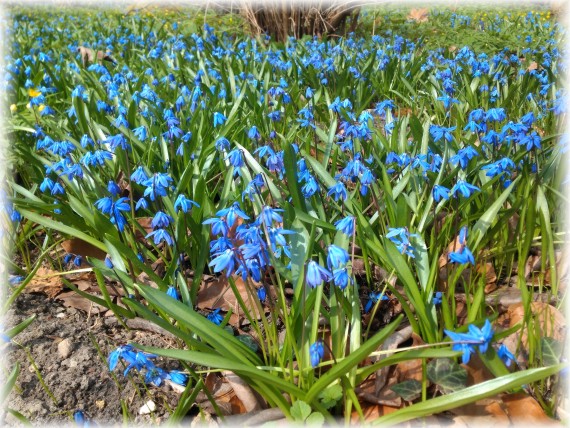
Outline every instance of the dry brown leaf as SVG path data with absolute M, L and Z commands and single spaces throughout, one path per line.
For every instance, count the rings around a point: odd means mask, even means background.
M 371 404 L 363 403 L 361 407 L 362 407 L 363 415 L 365 421 L 373 421 L 377 419 L 382 416 L 392 413 L 400 409 L 397 407 L 392 407 L 383 405 L 375 404 Z M 360 420 L 359 414 L 355 411 L 353 411 L 351 417 L 351 424 L 359 424 Z
M 63 301 L 64 306 L 68 307 L 72 307 L 83 311 L 89 314 L 95 314 L 104 313 L 108 309 L 91 301 L 86 298 L 79 295 L 74 291 L 70 291 L 63 293 L 59 294 L 57 298 Z
M 197 297 L 197 307 L 201 309 L 220 308 L 225 311 L 233 310 L 229 322 L 233 326 L 239 325 L 241 318 L 243 318 L 242 312 L 237 299 L 227 279 L 222 276 L 211 282 L 202 284 Z M 248 290 L 246 283 L 239 277 L 235 277 L 235 285 L 246 307 L 252 315 L 259 318 L 260 314 L 259 310 L 260 304 L 256 294 L 256 290 Z M 251 293 L 253 298 L 249 298 Z
M 513 424 L 524 423 L 525 425 L 536 424 L 540 426 L 544 425 L 555 424 L 556 422 L 547 416 L 540 404 L 532 397 L 523 393 L 519 393 L 515 394 L 510 394 L 501 396 L 503 402 L 507 410 Z
M 100 249 L 78 238 L 72 238 L 61 243 L 62 248 L 69 254 L 79 255 L 83 257 L 92 257 L 101 260 L 105 260 L 106 253 Z
M 263 409 L 263 407 L 258 398 L 258 397 L 246 382 L 234 373 L 226 370 L 223 374 L 228 384 L 232 387 L 236 397 L 236 400 L 240 402 L 239 410 L 243 409 L 243 411 L 234 411 L 234 414 L 250 412 Z
M 541 337 L 550 337 L 561 342 L 565 341 L 566 323 L 565 318 L 561 312 L 553 306 L 542 302 L 532 302 L 530 307 L 532 314 L 530 322 L 524 325 L 522 329 L 515 332 L 504 339 L 503 343 L 517 358 L 518 363 L 522 366 L 525 366 L 528 358 L 528 330 L 535 331 L 535 329 L 541 332 Z M 500 317 L 503 324 L 508 324 L 509 328 L 523 322 L 525 314 L 523 303 L 519 303 L 510 306 L 504 316 Z M 516 352 L 519 341 L 521 345 L 518 353 Z
M 60 273 L 44 267 L 40 267 L 36 272 L 36 273 L 26 287 L 26 292 L 36 292 L 45 293 L 49 298 L 53 298 L 63 291 L 64 285 Z
M 151 217 L 142 217 L 136 219 L 137 223 L 141 226 L 144 231 L 144 235 L 138 228 L 135 231 L 135 238 L 140 242 L 146 243 L 146 238 L 144 237 L 153 231 L 153 229 L 151 223 L 153 218 Z
M 486 427 L 498 425 L 499 426 L 510 426 L 510 420 L 506 410 L 506 408 L 501 399 L 497 396 L 486 399 L 480 400 L 474 403 L 469 404 L 450 410 L 460 421 L 468 426 L 486 426 Z
M 531 311 L 533 314 L 541 332 L 544 337 L 551 337 L 558 341 L 563 342 L 565 338 L 566 323 L 564 315 L 557 309 L 553 306 L 542 302 L 531 302 Z M 523 303 L 513 305 L 507 310 L 510 317 L 510 327 L 512 327 L 520 322 L 522 322 L 525 314 Z M 526 332 L 524 332 L 522 340 L 526 347 Z
M 421 382 L 423 378 L 422 373 L 422 359 L 416 359 L 410 360 L 403 361 L 397 364 L 395 369 L 398 381 L 401 382 L 414 379 Z M 412 346 L 417 346 L 425 344 L 425 342 L 419 336 L 412 332 Z
M 412 20 L 418 22 L 427 22 L 429 13 L 427 8 L 415 8 L 410 10 L 410 12 L 407 17 L 408 20 Z
M 466 369 L 467 373 L 467 386 L 472 386 L 484 382 L 488 380 L 495 379 L 493 375 L 481 360 L 478 354 L 473 354 L 468 364 L 461 364 L 462 367 Z
M 538 64 L 534 61 L 530 63 L 527 69 L 527 71 L 537 70 L 536 69 L 538 68 Z

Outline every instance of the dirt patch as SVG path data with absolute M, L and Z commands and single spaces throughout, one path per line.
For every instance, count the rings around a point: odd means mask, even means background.
M 24 293 L 18 297 L 5 318 L 5 325 L 8 329 L 36 313 L 36 320 L 2 351 L 7 356 L 6 369 L 11 370 L 16 362 L 20 362 L 21 370 L 15 387 L 9 397 L 8 406 L 20 412 L 34 424 L 67 424 L 73 422 L 73 412 L 80 408 L 94 421 L 101 425 L 108 425 L 123 422 L 123 406 L 127 409 L 129 422 L 135 424 L 156 424 L 165 420 L 176 406 L 179 395 L 166 384 L 159 387 L 144 384 L 142 377 L 135 371 L 125 379 L 121 365 L 112 373 L 108 370 L 107 361 L 108 354 L 121 344 L 132 343 L 161 347 L 172 347 L 176 345 L 171 338 L 157 333 L 141 330 L 128 330 L 118 324 L 114 317 L 91 316 L 74 308 L 66 308 L 61 302 L 36 293 Z M 150 399 L 156 404 L 156 409 L 151 415 L 139 415 L 139 409 Z M 166 369 L 181 369 L 177 362 L 157 358 L 156 365 Z M 41 384 L 25 349 L 29 352 L 53 398 Z M 20 424 L 14 417 L 8 415 L 0 424 Z

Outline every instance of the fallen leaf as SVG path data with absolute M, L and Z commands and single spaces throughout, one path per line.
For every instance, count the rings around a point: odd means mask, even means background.
M 26 292 L 38 292 L 46 294 L 49 298 L 53 298 L 59 294 L 60 294 L 64 287 L 64 284 L 60 273 L 44 267 L 40 267 L 36 272 L 36 273 L 26 287 Z
M 364 421 L 373 421 L 377 419 L 382 416 L 387 415 L 396 411 L 400 408 L 398 407 L 392 407 L 383 405 L 363 403 L 361 406 L 364 418 Z M 351 424 L 357 424 L 361 422 L 359 414 L 354 410 L 351 415 Z
M 488 380 L 494 379 L 494 376 L 484 364 L 478 354 L 473 354 L 470 359 L 469 364 L 460 364 L 467 372 L 467 386 L 472 386 L 484 382 Z
M 57 296 L 58 300 L 62 300 L 65 307 L 72 307 L 83 311 L 89 314 L 98 314 L 107 311 L 107 308 L 91 301 L 86 298 L 79 295 L 75 291 L 71 291 L 62 293 Z
M 263 409 L 258 397 L 247 383 L 233 372 L 229 371 L 225 371 L 223 374 L 228 384 L 232 387 L 236 397 L 241 403 L 244 410 L 238 413 L 244 413 Z
M 228 311 L 231 309 L 233 313 L 230 317 L 229 323 L 235 326 L 239 326 L 241 319 L 244 318 L 243 311 L 238 302 L 238 300 L 226 277 L 222 276 L 211 282 L 204 282 L 198 292 L 197 301 L 197 308 L 202 309 L 220 308 L 224 311 Z M 250 313 L 252 317 L 260 318 L 260 312 L 261 304 L 257 298 L 256 289 L 248 290 L 248 285 L 239 277 L 235 277 L 235 286 L 246 308 Z
M 396 366 L 396 371 L 398 382 L 402 382 L 410 380 L 416 380 L 421 382 L 423 378 L 422 373 L 422 359 L 414 359 L 400 362 Z M 425 344 L 421 337 L 414 333 L 412 333 L 412 347 L 419 346 Z
M 530 63 L 527 69 L 527 71 L 530 71 L 535 70 L 539 67 L 538 66 L 537 62 L 534 61 Z
M 519 393 L 513 394 L 502 395 L 501 398 L 507 410 L 511 420 L 515 424 L 522 423 L 526 425 L 538 424 L 540 426 L 547 424 L 558 424 L 552 419 L 548 417 L 538 402 L 532 397 L 523 393 Z
M 450 410 L 459 420 L 467 426 L 510 426 L 510 420 L 505 407 L 501 399 L 497 396 L 489 398 L 480 400 L 473 403 L 458 407 Z
M 72 238 L 61 243 L 62 248 L 69 254 L 79 255 L 83 257 L 90 257 L 95 258 L 100 260 L 104 260 L 106 256 L 106 252 L 96 247 L 89 243 L 78 238 Z
M 548 337 L 560 342 L 564 342 L 565 338 L 566 326 L 565 318 L 561 312 L 553 306 L 542 302 L 532 302 L 530 308 L 532 315 L 529 322 L 523 325 L 522 329 L 515 332 L 505 338 L 503 343 L 517 358 L 518 363 L 522 366 L 525 366 L 528 359 L 528 334 L 529 328 L 532 332 L 539 331 L 541 334 L 541 338 Z M 506 313 L 501 319 L 503 324 L 508 323 L 508 327 L 512 327 L 518 324 L 522 324 L 524 319 L 525 313 L 524 305 L 520 302 L 509 307 Z M 520 348 L 516 351 L 520 341 Z
M 408 20 L 412 20 L 418 22 L 427 22 L 428 20 L 428 9 L 426 8 L 413 8 L 415 9 L 411 9 L 407 17 Z
M 135 237 L 137 241 L 145 243 L 147 242 L 145 237 L 154 230 L 153 229 L 151 224 L 153 217 L 143 217 L 135 219 L 140 227 L 135 229 Z

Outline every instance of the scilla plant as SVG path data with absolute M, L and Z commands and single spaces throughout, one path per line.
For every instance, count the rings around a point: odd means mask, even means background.
M 289 418 L 293 402 L 303 402 L 330 422 L 340 415 L 349 421 L 353 410 L 364 417 L 355 389 L 376 370 L 409 359 L 458 358 L 467 363 L 476 351 L 497 379 L 434 399 L 427 398 L 427 378 L 421 383 L 421 401 L 379 421 L 400 421 L 444 410 L 554 375 L 561 365 L 508 373 L 513 354 L 495 351 L 496 341 L 509 332 L 495 333 L 484 298 L 484 272 L 475 268 L 489 260 L 509 274 L 517 262 L 520 272 L 532 245 L 541 244 L 543 269 L 551 268 L 551 293 L 558 294 L 554 265 L 555 243 L 561 235 L 555 219 L 559 164 L 566 142 L 556 133 L 564 115 L 564 91 L 558 84 L 560 53 L 556 44 L 561 28 L 554 23 L 544 46 L 530 41 L 515 55 L 506 50 L 491 56 L 465 46 L 450 54 L 390 33 L 366 38 L 289 40 L 285 46 L 221 33 L 206 25 L 202 33 L 190 33 L 173 20 L 132 18 L 126 21 L 109 12 L 83 18 L 91 25 L 78 27 L 78 16 L 41 14 L 44 25 L 24 13 L 10 16 L 13 42 L 4 83 L 12 109 L 11 130 L 16 136 L 11 159 L 19 177 L 10 183 L 18 251 L 27 254 L 26 238 L 43 232 L 48 246 L 73 236 L 108 254 L 104 260 L 74 254 L 70 260 L 93 267 L 102 297 L 79 293 L 112 310 L 119 320 L 139 316 L 162 327 L 180 339 L 178 349 L 143 349 L 149 353 L 181 360 L 189 379 L 178 409 L 186 409 L 202 387 L 204 371 L 231 370 Z M 206 273 L 226 282 L 237 303 L 227 312 L 215 306 L 207 313 L 197 308 Z M 426 346 L 389 352 L 379 350 L 405 319 Z M 83 65 L 75 48 L 82 37 L 113 52 L 118 63 Z M 363 313 L 373 318 L 389 295 L 403 310 L 380 329 L 363 328 Z M 469 295 L 467 325 L 459 327 L 455 307 L 455 290 L 461 285 Z M 124 289 L 121 305 L 113 302 L 105 286 L 110 279 Z M 249 322 L 250 330 L 244 334 L 228 323 L 234 311 Z M 530 17 L 519 25 L 524 35 L 547 31 Z M 324 401 L 321 393 L 331 388 L 342 390 L 337 402 Z M 149 381 L 160 385 L 162 372 L 148 364 Z M 532 291 L 521 281 L 524 302 L 530 303 Z M 521 219 L 510 231 L 506 225 L 515 211 Z M 445 261 L 446 287 L 440 285 L 442 253 Z M 136 357 L 126 352 L 125 362 L 136 367 Z M 528 62 L 540 61 L 541 69 L 528 70 Z M 116 367 L 121 353 L 113 353 L 111 368 Z M 365 364 L 370 355 L 381 358 Z

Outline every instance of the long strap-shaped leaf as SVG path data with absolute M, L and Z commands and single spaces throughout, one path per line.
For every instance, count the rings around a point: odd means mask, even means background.
M 202 340 L 209 344 L 221 355 L 231 355 L 234 360 L 238 362 L 248 364 L 261 365 L 260 359 L 254 352 L 228 332 L 214 324 L 184 304 L 172 298 L 162 291 L 150 287 L 134 284 L 140 291 L 141 295 L 150 303 L 162 310 L 184 325 L 191 331 L 195 332 Z
M 313 385 L 307 393 L 306 402 L 311 403 L 317 396 L 321 392 L 329 385 L 341 376 L 349 372 L 352 368 L 356 366 L 378 347 L 397 327 L 400 323 L 403 317 L 401 314 L 397 319 L 367 341 L 357 350 L 341 361 L 336 364 L 325 374 L 321 377 Z
M 438 413 L 480 400 L 522 385 L 534 382 L 555 374 L 568 365 L 562 364 L 553 366 L 527 370 L 514 373 L 487 381 L 464 389 L 454 393 L 445 395 L 412 405 L 385 416 L 379 418 L 374 421 L 375 424 L 389 425 L 393 425 L 417 418 Z

